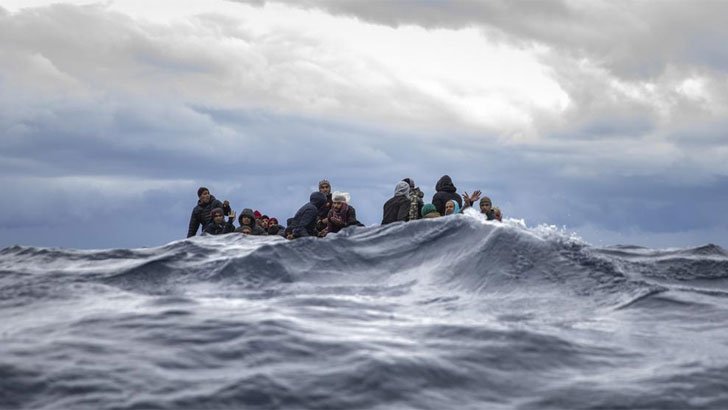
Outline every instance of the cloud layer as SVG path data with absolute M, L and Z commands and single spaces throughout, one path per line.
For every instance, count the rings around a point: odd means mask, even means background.
M 214 194 L 231 200 L 236 208 L 252 206 L 284 219 L 294 213 L 322 177 L 330 178 L 335 187 L 351 192 L 361 220 L 375 224 L 398 178 L 413 177 L 431 197 L 438 176 L 449 173 L 461 190 L 483 189 L 511 216 L 535 223 L 566 225 L 592 241 L 621 237 L 654 246 L 679 246 L 714 242 L 728 231 L 728 219 L 720 211 L 728 198 L 728 100 L 727 52 L 719 44 L 728 38 L 719 17 L 727 6 L 715 1 L 698 8 L 681 3 L 563 3 L 461 2 L 436 3 L 358 2 L 214 2 L 189 4 L 156 3 L 150 10 L 128 0 L 102 4 L 61 4 L 0 10 L 0 178 L 16 199 L 0 204 L 0 247 L 15 243 L 80 247 L 141 246 L 160 244 L 183 236 L 198 185 L 211 186 Z

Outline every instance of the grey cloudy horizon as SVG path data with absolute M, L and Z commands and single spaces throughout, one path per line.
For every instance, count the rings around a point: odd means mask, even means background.
M 379 223 L 383 204 L 400 178 L 412 177 L 431 199 L 438 177 L 449 174 L 461 192 L 481 189 L 510 217 L 524 219 L 528 225 L 547 224 L 563 226 L 596 245 L 629 244 L 657 247 L 697 246 L 713 242 L 728 247 L 728 217 L 722 212 L 728 200 L 728 81 L 728 30 L 720 20 L 728 11 L 726 2 L 455 2 L 213 1 L 156 2 L 148 6 L 135 1 L 0 1 L 0 180 L 9 193 L 0 207 L 0 248 L 14 244 L 87 248 L 155 246 L 184 237 L 197 186 L 208 186 L 219 199 L 229 199 L 237 210 L 251 206 L 285 221 L 304 203 L 320 178 L 330 179 L 334 188 L 349 192 L 364 224 Z

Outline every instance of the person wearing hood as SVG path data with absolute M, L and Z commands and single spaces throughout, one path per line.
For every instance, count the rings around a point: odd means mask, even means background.
M 383 219 L 381 224 L 383 225 L 399 221 L 408 221 L 411 202 L 410 195 L 410 187 L 409 182 L 401 181 L 395 186 L 394 196 L 385 203 L 383 207 Z
M 356 211 L 354 207 L 348 204 L 350 197 L 348 193 L 338 192 L 334 192 L 332 196 L 333 202 L 332 207 L 327 216 L 327 227 L 323 234 L 339 232 L 343 228 L 354 225 L 362 225 L 356 218 Z
M 255 214 L 253 210 L 249 208 L 245 208 L 241 213 L 238 220 L 240 226 L 234 231 L 240 233 L 244 233 L 243 230 L 247 226 L 250 230 L 250 234 L 258 236 L 267 234 L 265 230 L 264 230 L 256 223 Z
M 223 209 L 224 204 L 211 195 L 209 189 L 205 187 L 200 187 L 197 192 L 198 198 L 197 204 L 193 209 L 190 218 L 187 236 L 188 238 L 196 235 L 199 228 L 202 227 L 203 233 L 205 228 L 212 220 L 212 210 L 218 208 Z
M 437 210 L 441 215 L 445 215 L 445 205 L 448 200 L 455 200 L 461 208 L 463 204 L 461 196 L 456 192 L 457 190 L 453 183 L 451 178 L 447 175 L 443 175 L 438 181 L 436 185 L 436 192 L 433 197 L 432 202 L 435 206 Z
M 206 235 L 218 235 L 230 233 L 234 232 L 235 228 L 233 225 L 234 214 L 229 217 L 227 223 L 225 223 L 224 218 L 223 208 L 219 207 L 221 208 L 216 208 L 211 211 L 211 221 L 205 228 L 203 234 Z
M 408 220 L 411 221 L 422 218 L 421 212 L 424 205 L 423 199 L 422 199 L 424 195 L 420 188 L 415 186 L 414 180 L 410 178 L 406 178 L 402 180 L 409 184 L 410 188 L 410 207 L 409 211 Z
M 318 232 L 316 228 L 319 212 L 327 205 L 327 198 L 325 194 L 317 191 L 312 193 L 310 196 L 310 201 L 301 207 L 294 216 L 289 226 L 293 238 L 305 237 L 306 236 L 318 236 Z
M 448 200 L 445 205 L 445 215 L 452 215 L 460 213 L 460 208 L 458 204 L 455 200 Z

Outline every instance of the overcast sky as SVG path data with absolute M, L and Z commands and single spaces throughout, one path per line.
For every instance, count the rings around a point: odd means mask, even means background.
M 0 203 L 0 248 L 14 244 L 83 248 L 155 246 L 184 237 L 199 185 L 207 186 L 218 199 L 229 199 L 237 212 L 248 206 L 285 221 L 304 203 L 321 178 L 330 179 L 334 189 L 350 192 L 361 222 L 372 225 L 381 221 L 381 208 L 401 178 L 412 177 L 430 200 L 438 177 L 449 174 L 460 192 L 481 189 L 510 217 L 522 219 L 530 226 L 549 224 L 565 227 L 595 245 L 630 244 L 654 247 L 682 247 L 714 243 L 728 247 L 728 51 L 728 1 L 550 1 L 328 1 L 120 0 L 92 1 L 0 0 L 0 183 L 5 192 Z

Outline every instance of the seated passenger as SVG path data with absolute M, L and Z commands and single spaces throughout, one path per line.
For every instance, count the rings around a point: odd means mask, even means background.
M 279 225 L 278 222 L 277 218 L 270 218 L 269 221 L 268 230 L 268 234 L 271 235 L 277 235 L 284 236 L 285 229 L 286 228 Z
M 410 197 L 410 185 L 404 181 L 400 181 L 395 188 L 394 196 L 385 203 L 383 207 L 383 219 L 381 223 L 383 225 L 399 221 L 408 221 L 411 202 Z
M 310 195 L 310 200 L 300 208 L 292 219 L 289 228 L 291 228 L 292 238 L 298 238 L 308 236 L 319 236 L 316 227 L 320 210 L 326 206 L 327 202 L 326 195 L 320 192 L 315 192 Z
M 332 196 L 333 203 L 332 207 L 327 216 L 327 227 L 323 235 L 324 237 L 326 233 L 334 233 L 338 232 L 345 227 L 355 225 L 361 225 L 356 218 L 356 212 L 353 206 L 348 205 L 350 198 L 349 193 L 335 192 Z
M 502 215 L 501 211 L 498 207 L 494 207 L 493 209 L 494 219 L 500 222 L 502 222 Z
M 492 202 L 490 198 L 486 196 L 485 196 L 480 199 L 480 209 L 481 213 L 485 215 L 487 218 L 487 220 L 494 220 L 495 218 L 494 212 L 492 206 Z
M 452 215 L 460 213 L 460 208 L 458 204 L 455 200 L 448 200 L 445 204 L 445 215 Z
M 204 231 L 204 234 L 209 235 L 218 235 L 230 233 L 234 232 L 235 228 L 233 225 L 234 214 L 230 215 L 227 223 L 224 222 L 224 216 L 222 208 L 216 208 L 211 211 L 211 217 L 212 221 L 208 224 Z
M 436 192 L 433 196 L 432 202 L 435 206 L 438 212 L 443 215 L 445 214 L 445 203 L 449 200 L 453 200 L 457 202 L 460 207 L 462 207 L 462 197 L 456 192 L 457 190 L 453 183 L 451 178 L 447 175 L 443 175 L 438 181 L 436 185 Z
M 263 230 L 267 232 L 268 230 L 269 222 L 270 218 L 266 215 L 264 213 L 258 220 L 258 224 Z
M 333 205 L 331 184 L 328 180 L 324 179 L 319 182 L 319 191 L 326 196 L 326 205 L 318 211 L 317 224 L 316 228 L 318 232 L 325 230 L 327 226 L 327 217 L 328 213 Z
M 245 208 L 240 215 L 238 219 L 240 227 L 235 230 L 235 232 L 242 233 L 246 225 L 250 230 L 250 234 L 255 235 L 266 235 L 266 232 L 260 227 L 256 224 L 255 215 L 253 210 L 249 208 Z
M 214 208 L 223 208 L 223 203 L 210 194 L 210 191 L 205 187 L 200 187 L 197 192 L 198 198 L 197 205 L 193 208 L 188 227 L 187 238 L 195 236 L 199 228 L 202 227 L 203 233 L 205 228 L 211 221 L 211 213 Z
M 430 203 L 423 205 L 421 213 L 423 218 L 429 219 L 430 218 L 436 218 L 441 216 L 434 205 Z

